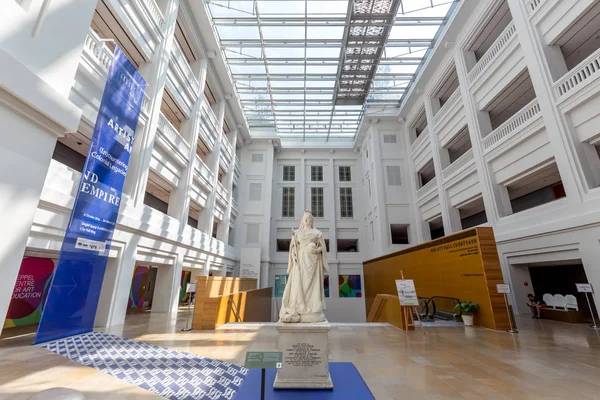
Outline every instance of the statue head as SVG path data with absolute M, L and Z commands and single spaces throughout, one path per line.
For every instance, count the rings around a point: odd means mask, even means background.
M 304 214 L 301 220 L 300 227 L 300 229 L 313 229 L 314 227 L 314 218 L 310 210 L 306 209 Z

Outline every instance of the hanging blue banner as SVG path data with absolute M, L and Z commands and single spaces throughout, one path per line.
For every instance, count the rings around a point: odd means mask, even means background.
M 109 72 L 92 137 L 86 162 L 52 282 L 49 291 L 34 343 L 40 343 L 90 331 L 93 327 L 113 233 L 117 218 L 124 184 L 146 83 L 122 51 L 117 46 Z

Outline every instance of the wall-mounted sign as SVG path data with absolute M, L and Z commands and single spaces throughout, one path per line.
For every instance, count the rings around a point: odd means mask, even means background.
M 497 292 L 502 294 L 506 293 L 507 294 L 511 293 L 510 290 L 510 286 L 507 284 L 497 284 Z
M 400 303 L 401 306 L 417 306 L 419 305 L 415 287 L 413 280 L 403 279 L 405 280 L 396 280 L 396 284 Z
M 577 290 L 578 292 L 589 293 L 593 293 L 593 289 L 591 284 L 587 283 L 578 283 L 576 284 Z

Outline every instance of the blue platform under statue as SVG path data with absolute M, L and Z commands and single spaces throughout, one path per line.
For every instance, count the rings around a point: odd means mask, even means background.
M 277 369 L 267 369 L 265 381 L 265 400 L 293 400 L 297 399 L 326 400 L 374 400 L 374 398 L 360 374 L 353 364 L 349 362 L 329 362 L 329 369 L 334 388 L 330 390 L 304 390 L 282 389 L 273 389 L 273 385 Z M 247 376 L 233 398 L 233 400 L 249 400 L 260 399 L 261 381 L 261 369 L 254 369 L 249 372 Z

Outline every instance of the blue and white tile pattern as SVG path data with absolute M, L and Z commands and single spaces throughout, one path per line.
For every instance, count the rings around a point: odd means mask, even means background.
M 248 372 L 246 368 L 227 362 L 220 361 L 124 338 L 98 332 L 89 333 L 66 338 L 44 344 L 40 346 L 76 362 L 96 369 L 169 399 L 175 400 L 224 399 L 232 399 Z

